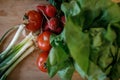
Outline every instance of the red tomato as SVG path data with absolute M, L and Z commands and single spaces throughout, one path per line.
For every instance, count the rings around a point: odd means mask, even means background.
M 46 31 L 42 33 L 38 36 L 38 45 L 41 50 L 45 51 L 49 51 L 51 48 L 50 42 L 50 38 L 51 32 L 47 31 Z
M 39 30 L 42 25 L 43 19 L 43 17 L 42 13 L 40 13 L 34 10 L 31 10 L 29 11 L 25 14 L 24 19 L 26 26 L 27 29 L 34 32 L 38 30 Z M 26 22 L 27 20 L 27 24 Z
M 37 59 L 37 65 L 39 69 L 43 72 L 47 72 L 46 62 L 48 57 L 48 53 L 50 52 L 44 52 L 40 53 L 40 54 Z

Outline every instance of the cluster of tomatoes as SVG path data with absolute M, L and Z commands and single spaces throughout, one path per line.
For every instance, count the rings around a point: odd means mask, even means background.
M 42 32 L 38 35 L 37 41 L 38 45 L 38 46 L 41 50 L 42 51 L 39 56 L 37 60 L 37 65 L 40 70 L 44 72 L 47 72 L 46 63 L 46 61 L 48 57 L 49 52 L 52 46 L 50 44 L 50 36 L 52 33 L 56 34 L 60 34 L 62 31 L 65 23 L 65 19 L 64 15 L 59 15 L 58 11 L 57 10 L 55 6 L 54 8 L 54 6 L 50 4 L 45 4 L 47 5 L 39 5 L 35 8 L 37 8 L 37 10 L 31 10 L 26 13 L 23 19 L 24 19 L 24 23 L 26 24 L 26 29 L 30 31 L 35 32 L 39 30 L 40 31 Z

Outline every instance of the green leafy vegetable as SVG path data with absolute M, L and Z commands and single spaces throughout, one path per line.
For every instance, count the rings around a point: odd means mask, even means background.
M 105 80 L 107 76 L 106 75 L 97 65 L 92 62 L 90 62 L 88 73 L 89 77 L 88 75 L 88 80 Z
M 109 76 L 112 80 L 116 80 L 120 78 L 120 74 L 119 76 L 120 72 L 120 57 L 119 59 L 114 65 L 112 68 L 110 73 Z
M 47 63 L 48 65 L 47 64 L 48 70 L 48 74 L 52 77 L 56 74 L 58 70 L 62 69 L 64 66 L 65 64 L 66 66 L 65 61 L 69 59 L 69 57 L 62 48 L 58 46 L 59 47 L 53 47 L 50 51 L 50 52 Z
M 50 43 L 51 41 L 52 49 L 50 51 L 47 63 L 48 73 L 52 78 L 56 73 L 60 76 L 60 78 L 63 80 L 70 80 L 74 71 L 73 61 L 70 55 L 69 50 L 64 40 L 64 31 L 59 35 L 53 35 L 55 34 L 51 35 Z
M 74 65 L 75 69 L 79 72 L 82 77 L 86 77 L 91 80 L 95 79 L 96 80 L 104 80 L 111 72 L 111 70 L 115 68 L 113 68 L 119 58 L 118 54 L 120 54 L 119 49 L 120 34 L 119 36 L 120 28 L 120 8 L 117 4 L 112 2 L 113 1 L 107 0 L 71 0 L 69 3 L 65 2 L 61 5 L 61 8 L 64 13 L 66 17 L 65 32 L 65 42 L 67 43 L 71 56 L 75 62 Z M 116 74 L 117 76 L 120 74 Z M 119 77 L 115 78 L 118 79 Z M 117 67 L 119 67 L 118 64 Z
M 58 74 L 62 80 L 71 80 L 72 79 L 72 75 L 73 75 L 75 69 L 74 68 L 72 61 L 68 60 L 70 61 L 66 61 L 64 66 L 60 71 L 59 69 Z
M 50 51 L 49 57 L 50 63 L 51 65 L 55 65 L 59 63 L 60 64 L 64 62 L 64 61 L 68 59 L 68 57 L 69 57 L 61 47 L 57 46 L 58 47 L 53 47 Z
M 56 73 L 58 73 L 62 80 L 69 80 L 73 74 L 74 68 L 83 78 L 87 78 L 89 80 L 104 80 L 108 77 L 112 80 L 116 80 L 120 78 L 119 73 L 120 75 L 120 64 L 119 66 L 120 58 L 120 8 L 118 4 L 113 2 L 110 0 L 77 0 L 63 1 L 61 0 L 60 6 L 63 13 L 64 11 L 66 21 L 64 31 L 59 35 L 58 36 L 54 35 L 51 36 L 51 44 L 53 47 L 50 52 L 49 58 L 48 61 L 48 67 L 49 71 L 48 73 L 52 74 L 52 78 Z M 49 0 L 54 6 L 57 2 L 58 1 Z M 63 56 L 59 55 L 59 53 L 63 53 Z M 60 57 L 64 59 L 60 61 Z M 69 69 L 72 69 L 70 73 Z M 66 61 L 70 63 L 65 63 Z M 62 65 L 67 64 L 64 66 Z M 70 60 L 71 62 L 68 61 Z
M 87 33 L 83 33 L 79 27 L 80 26 L 75 26 L 74 23 L 73 23 L 69 20 L 68 20 L 65 27 L 65 30 L 66 34 L 65 32 L 66 40 L 66 41 L 68 45 L 68 47 L 70 51 L 71 55 L 75 61 L 81 68 L 85 73 L 87 73 L 89 61 L 89 35 Z

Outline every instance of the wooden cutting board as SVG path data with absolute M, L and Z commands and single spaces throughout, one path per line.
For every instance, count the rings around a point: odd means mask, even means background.
M 16 25 L 22 23 L 22 19 L 25 12 L 29 10 L 35 9 L 36 5 L 41 4 L 47 4 L 46 0 L 0 0 L 0 37 L 4 34 L 6 30 L 7 30 L 11 27 Z M 39 70 L 36 65 L 36 60 L 40 51 L 38 50 L 37 50 L 32 53 L 16 66 L 16 67 L 10 74 L 7 79 L 8 80 L 60 80 L 60 78 L 56 75 L 54 78 L 50 79 L 47 73 L 44 73 Z M 4 43 L 1 48 L 0 46 L 0 51 L 2 51 L 7 45 L 10 41 L 12 37 L 13 34 L 8 37 L 7 38 L 4 42 Z M 76 73 L 75 73 L 72 80 L 81 80 L 80 76 Z

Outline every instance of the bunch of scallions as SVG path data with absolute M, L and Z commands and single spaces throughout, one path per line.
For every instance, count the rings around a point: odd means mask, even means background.
M 8 34 L 9 34 L 13 31 L 16 30 L 15 36 L 14 34 L 12 41 L 11 39 L 11 41 L 8 45 L 7 48 L 0 53 L 0 80 L 6 80 L 6 79 L 9 74 L 16 66 L 19 62 L 20 62 L 27 56 L 34 51 L 36 46 L 34 44 L 35 36 L 33 36 L 32 32 L 31 32 L 24 37 L 24 39 L 19 42 L 18 43 L 18 39 L 20 39 L 21 34 L 23 31 L 24 29 L 25 31 L 25 25 L 23 24 L 19 24 L 21 25 L 18 25 L 14 27 L 13 27 L 6 32 L 2 37 L 1 39 L 0 37 L 0 46 L 2 46 L 2 42 L 4 41 Z

